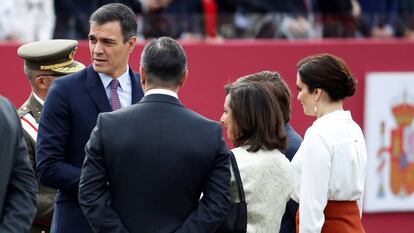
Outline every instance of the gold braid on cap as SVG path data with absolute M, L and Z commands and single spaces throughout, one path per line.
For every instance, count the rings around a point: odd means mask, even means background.
M 67 74 L 72 73 L 79 71 L 85 67 L 83 64 L 79 64 L 79 65 L 71 67 L 61 67 L 53 69 L 52 70 L 56 72 L 63 73 Z
M 40 66 L 40 70 L 51 70 L 56 69 L 58 68 L 67 66 L 73 63 L 73 59 L 75 51 L 74 49 L 68 56 L 68 59 L 70 60 L 61 63 L 49 65 L 44 65 Z

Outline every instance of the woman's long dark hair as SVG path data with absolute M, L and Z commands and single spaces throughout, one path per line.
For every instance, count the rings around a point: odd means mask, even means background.
M 230 96 L 230 101 L 229 106 L 232 111 L 232 117 L 235 124 L 235 135 L 234 146 L 249 146 L 248 151 L 255 152 L 261 149 L 265 149 L 270 150 L 275 149 L 284 150 L 286 147 L 286 135 L 284 131 L 284 121 L 280 106 L 275 96 L 268 85 L 272 85 L 268 83 L 254 82 L 250 83 L 240 83 L 226 86 L 226 91 Z

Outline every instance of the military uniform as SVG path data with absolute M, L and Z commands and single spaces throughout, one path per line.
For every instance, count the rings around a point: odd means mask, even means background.
M 35 71 L 47 71 L 47 75 L 52 75 L 56 77 L 76 72 L 84 68 L 84 65 L 74 60 L 74 54 L 78 43 L 74 40 L 50 40 L 44 41 L 32 42 L 21 46 L 18 50 L 18 55 L 25 59 L 25 67 Z M 35 172 L 36 170 L 36 163 L 35 148 L 39 121 L 41 112 L 43 107 L 41 98 L 32 92 L 27 100 L 18 110 L 18 114 L 21 120 L 28 152 Z M 51 222 L 53 214 L 54 197 L 56 192 L 54 188 L 39 185 L 39 192 L 37 195 L 37 213 L 31 231 L 33 233 L 49 232 Z
M 35 153 L 35 149 L 37 133 L 38 124 L 42 107 L 42 104 L 31 94 L 29 98 L 18 110 L 18 114 L 21 119 L 23 130 L 24 137 L 26 142 L 29 155 L 31 161 L 34 169 L 36 172 Z M 55 197 L 56 190 L 52 188 L 40 185 L 39 186 L 39 191 L 37 195 L 37 212 L 32 228 L 31 232 L 39 232 L 44 231 L 48 232 L 53 213 L 54 195 Z

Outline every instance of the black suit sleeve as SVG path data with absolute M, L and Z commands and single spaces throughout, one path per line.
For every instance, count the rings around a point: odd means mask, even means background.
M 0 195 L 5 195 L 3 208 L 0 212 L 0 232 L 18 233 L 28 232 L 30 228 L 36 212 L 36 199 L 37 185 L 33 170 L 28 157 L 24 139 L 23 138 L 22 129 L 20 124 L 20 120 L 10 103 L 5 110 L 10 111 L 4 113 L 7 114 L 11 113 L 15 115 L 9 119 L 14 120 L 9 122 L 10 125 L 5 127 L 0 127 L 3 137 L 0 138 L 4 146 L 1 151 L 8 153 L 1 156 L 11 156 L 11 171 L 6 190 L 6 193 Z M 1 164 L 3 170 L 10 170 L 4 166 L 8 164 Z M 2 122 L 7 124 L 7 119 L 0 119 Z M 10 132 L 15 130 L 18 132 Z M 11 147 L 9 151 L 8 147 Z
M 203 191 L 203 196 L 200 201 L 198 206 L 191 214 L 176 232 L 179 233 L 192 233 L 196 232 L 201 233 L 206 232 L 213 232 L 217 228 L 224 218 L 230 206 L 230 182 L 231 178 L 229 158 L 229 153 L 223 138 L 220 126 L 218 124 L 218 145 L 215 159 L 214 166 L 208 179 L 204 190 Z
M 110 196 L 108 186 L 108 182 L 103 153 L 103 146 L 101 138 L 102 126 L 102 114 L 100 114 L 97 119 L 97 124 L 95 128 L 92 132 L 91 136 L 85 147 L 86 156 L 81 171 L 81 175 L 79 189 L 79 203 L 84 213 L 94 232 L 99 233 L 110 232 L 127 233 L 127 231 L 124 227 L 120 219 L 114 210 L 109 206 Z
M 40 183 L 46 186 L 69 191 L 74 195 L 78 195 L 78 189 L 80 173 L 80 168 L 74 166 L 69 162 L 72 154 L 68 154 L 69 149 L 71 129 L 70 122 L 70 107 L 67 101 L 69 96 L 68 92 L 63 85 L 58 84 L 58 82 L 53 82 L 48 94 L 41 116 L 36 147 L 36 159 L 38 176 Z

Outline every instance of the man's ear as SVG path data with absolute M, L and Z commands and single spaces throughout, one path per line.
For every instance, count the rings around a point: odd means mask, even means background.
M 132 36 L 128 41 L 127 44 L 128 42 L 129 47 L 128 52 L 131 53 L 132 53 L 134 49 L 136 44 L 137 38 L 136 36 Z
M 181 89 L 182 85 L 183 87 L 187 79 L 188 75 L 188 69 L 186 69 L 183 73 L 181 79 L 179 83 L 179 86 Z
M 37 76 L 36 78 L 35 76 L 34 83 L 37 89 L 43 90 L 47 90 L 49 85 L 49 80 L 44 76 Z
M 143 68 L 140 65 L 139 70 L 140 77 L 141 87 L 144 93 L 145 93 L 146 89 L 145 90 L 147 82 L 146 77 L 146 75 Z
M 146 81 L 146 77 L 143 69 L 140 65 L 139 69 L 140 79 L 141 81 L 141 85 L 145 85 Z

